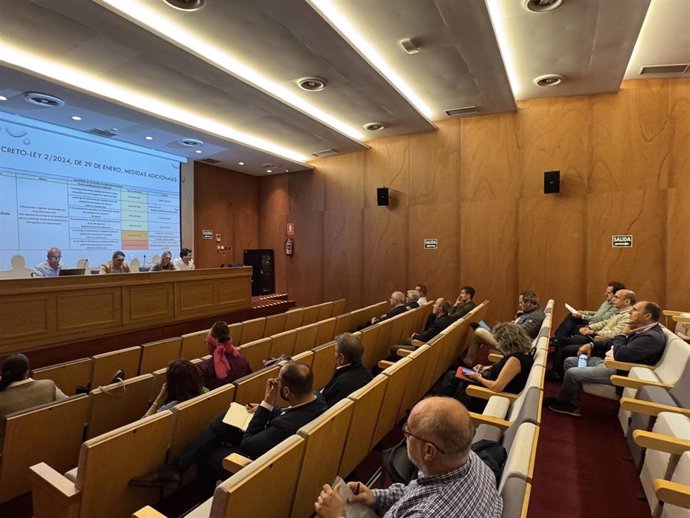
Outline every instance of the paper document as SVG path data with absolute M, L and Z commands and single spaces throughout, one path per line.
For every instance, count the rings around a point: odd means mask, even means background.
M 349 488 L 342 478 L 338 476 L 333 483 L 332 486 L 334 488 L 338 487 L 339 496 L 345 504 L 345 512 L 346 518 L 376 518 L 377 514 L 369 507 L 361 503 L 348 503 L 349 497 L 353 496 L 353 492 Z
M 565 306 L 567 310 L 571 313 L 577 313 L 578 311 L 573 307 L 567 303 L 565 303 Z
M 248 412 L 244 405 L 233 402 L 230 406 L 223 419 L 223 423 L 238 428 L 245 432 L 254 415 L 255 414 Z

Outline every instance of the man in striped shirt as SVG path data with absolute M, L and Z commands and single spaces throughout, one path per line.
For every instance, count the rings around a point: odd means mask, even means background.
M 495 475 L 470 448 L 473 432 L 469 413 L 463 405 L 453 398 L 433 397 L 420 401 L 412 410 L 403 431 L 407 439 L 407 450 L 409 458 L 419 468 L 419 478 L 407 484 L 394 484 L 386 489 L 370 489 L 360 483 L 350 481 L 348 485 L 354 494 L 349 503 L 361 503 L 369 506 L 383 518 L 395 518 L 405 516 L 444 518 L 501 518 L 503 503 L 496 489 Z M 336 491 L 326 484 L 315 505 L 317 515 L 322 518 L 337 518 L 345 516 L 345 507 Z

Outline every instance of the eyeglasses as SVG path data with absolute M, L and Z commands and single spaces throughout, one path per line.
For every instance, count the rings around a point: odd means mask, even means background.
M 60 259 L 61 257 L 61 255 L 48 255 L 47 257 L 50 259 Z
M 440 453 L 445 455 L 445 451 L 443 450 L 433 442 L 429 441 L 418 436 L 410 432 L 407 423 L 405 423 L 403 427 L 402 431 L 406 439 L 410 437 L 410 436 L 427 443 L 433 445 Z

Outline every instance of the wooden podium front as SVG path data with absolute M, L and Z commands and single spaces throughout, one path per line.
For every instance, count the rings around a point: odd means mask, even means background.
M 149 327 L 175 323 L 223 314 L 251 307 L 251 267 L 183 271 L 54 277 L 50 278 L 12 279 L 0 281 L 0 357 L 14 352 L 32 350 L 67 342 L 121 333 Z

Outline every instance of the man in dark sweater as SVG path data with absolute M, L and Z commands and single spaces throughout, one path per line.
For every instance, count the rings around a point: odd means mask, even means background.
M 344 333 L 336 338 L 335 354 L 336 358 L 336 370 L 333 376 L 326 386 L 320 392 L 330 407 L 365 385 L 374 378 L 371 373 L 362 363 L 363 346 L 359 338 L 350 333 Z
M 470 286 L 463 286 L 456 301 L 448 313 L 453 320 L 457 320 L 463 317 L 471 311 L 477 306 L 473 299 L 475 295 L 475 289 Z
M 605 357 L 619 361 L 655 365 L 662 356 L 666 343 L 665 336 L 658 321 L 661 315 L 661 308 L 653 302 L 641 301 L 633 305 L 628 325 L 621 334 L 609 340 L 582 345 L 576 357 L 567 358 L 564 363 L 565 376 L 562 388 L 558 396 L 544 401 L 552 411 L 575 416 L 581 416 L 579 407 L 581 386 L 586 383 L 611 384 L 610 377 L 617 372 L 605 366 Z M 577 368 L 578 358 L 583 353 L 589 357 L 586 367 Z
M 451 306 L 450 302 L 444 298 L 440 298 L 436 300 L 432 310 L 433 319 L 429 319 L 423 333 L 413 333 L 411 339 L 426 343 L 451 324 L 453 323 L 454 319 L 450 317 L 449 313 Z

